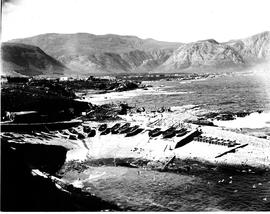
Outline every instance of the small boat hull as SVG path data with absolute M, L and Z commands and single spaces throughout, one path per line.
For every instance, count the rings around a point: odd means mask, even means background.
M 117 134 L 119 129 L 121 126 L 121 124 L 120 123 L 116 123 L 111 129 L 111 133 L 113 134 Z
M 102 124 L 98 129 L 98 131 L 102 132 L 106 130 L 107 128 L 107 124 Z
M 108 128 L 99 135 L 106 135 L 110 133 L 111 132 L 111 128 Z
M 126 133 L 130 127 L 131 124 L 129 123 L 124 124 L 122 127 L 119 128 L 118 133 L 121 134 Z
M 156 128 L 153 130 L 149 131 L 148 135 L 150 136 L 148 137 L 156 137 L 162 134 L 161 128 Z
M 180 132 L 175 136 L 180 137 L 181 137 L 187 134 L 188 132 L 189 131 L 185 130 L 181 132 Z
M 175 128 L 172 127 L 168 129 L 162 133 L 164 139 L 171 138 L 175 136 L 176 135 L 176 131 Z
M 129 137 L 134 136 L 140 133 L 145 129 L 142 128 L 137 128 L 137 129 L 132 131 L 132 132 L 127 133 L 125 137 Z

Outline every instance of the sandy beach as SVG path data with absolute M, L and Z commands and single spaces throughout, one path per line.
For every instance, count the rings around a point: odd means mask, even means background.
M 185 159 L 198 160 L 204 162 L 208 162 L 212 164 L 233 165 L 246 165 L 254 167 L 269 168 L 270 164 L 270 141 L 268 140 L 224 130 L 218 127 L 201 126 L 203 136 L 235 141 L 240 145 L 248 144 L 246 147 L 237 149 L 234 153 L 230 153 L 218 158 L 215 157 L 234 148 L 228 148 L 227 146 L 215 145 L 204 142 L 199 142 L 195 140 L 179 148 L 175 149 L 176 144 L 186 136 L 163 139 L 162 136 L 151 138 L 147 135 L 149 130 L 159 127 L 164 130 L 171 126 L 186 127 L 193 131 L 199 126 L 188 124 L 181 122 L 186 118 L 190 118 L 190 114 L 186 112 L 177 111 L 172 113 L 154 114 L 150 115 L 144 114 L 133 114 L 122 117 L 121 123 L 129 122 L 133 125 L 138 125 L 145 130 L 133 137 L 127 137 L 123 134 L 115 134 L 101 135 L 98 131 L 95 137 L 73 140 L 68 139 L 68 135 L 64 135 L 59 132 L 55 132 L 50 134 L 41 133 L 49 138 L 37 138 L 31 135 L 25 134 L 22 135 L 13 133 L 13 135 L 19 137 L 25 143 L 33 143 L 34 138 L 36 143 L 56 145 L 61 145 L 69 149 L 67 153 L 66 162 L 74 160 L 83 161 L 97 159 L 115 158 L 122 159 L 126 158 L 141 159 L 145 159 L 151 161 L 162 161 L 164 163 L 174 156 L 180 159 Z M 94 122 L 88 122 L 75 128 L 79 133 L 83 133 L 83 126 L 88 126 L 92 128 L 98 127 L 102 123 Z M 112 127 L 117 121 L 115 122 L 108 122 L 108 127 Z

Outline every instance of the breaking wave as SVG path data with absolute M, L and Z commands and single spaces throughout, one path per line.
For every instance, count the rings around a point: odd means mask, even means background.
M 256 112 L 244 117 L 238 117 L 234 120 L 226 121 L 219 121 L 215 120 L 212 122 L 216 125 L 228 128 L 261 128 L 270 127 L 270 112 L 264 112 L 260 113 Z

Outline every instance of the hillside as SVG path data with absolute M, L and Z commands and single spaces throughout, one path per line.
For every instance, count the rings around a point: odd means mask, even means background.
M 63 63 L 68 67 L 81 73 L 104 72 L 113 72 L 113 73 L 137 71 L 151 71 L 166 61 L 173 51 L 181 44 L 177 43 L 163 42 L 150 39 L 146 39 L 144 40 L 134 36 L 122 36 L 109 34 L 107 35 L 96 35 L 84 33 L 79 33 L 75 34 L 45 34 L 23 39 L 14 40 L 11 42 L 18 42 L 38 46 L 52 56 Z
M 45 34 L 23 39 L 18 39 L 11 41 L 37 46 L 72 70 L 73 74 L 106 73 L 148 72 L 175 72 L 208 70 L 237 69 L 241 69 L 259 62 L 270 59 L 270 32 L 264 32 L 244 39 L 234 40 L 224 43 L 220 43 L 212 39 L 189 43 L 165 42 L 157 41 L 153 39 L 143 39 L 133 36 L 122 36 L 109 34 L 107 35 L 96 35 L 84 33 L 70 34 Z
M 179 70 L 183 69 L 201 67 L 201 66 L 206 67 L 206 66 L 215 68 L 220 67 L 226 67 L 236 65 L 241 65 L 245 63 L 241 55 L 231 47 L 227 45 L 219 43 L 214 40 L 203 40 L 205 41 L 200 41 L 183 45 L 177 49 L 163 65 L 162 67 L 166 70 L 170 70 L 174 69 Z
M 270 31 L 267 31 L 260 34 L 257 34 L 248 38 L 237 40 L 233 40 L 226 43 L 226 44 L 230 46 L 235 50 L 242 56 L 245 61 L 254 61 L 258 60 L 269 59 L 270 57 Z
M 48 55 L 38 47 L 35 46 L 16 43 L 2 43 L 1 48 L 2 72 L 7 75 L 14 76 L 19 76 L 23 75 L 27 76 L 44 75 L 62 75 L 67 68 L 61 63 L 52 57 Z

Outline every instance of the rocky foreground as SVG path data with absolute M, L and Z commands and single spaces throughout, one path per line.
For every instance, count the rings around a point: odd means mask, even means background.
M 105 165 L 141 168 L 148 168 L 153 170 L 189 173 L 199 170 L 216 167 L 225 168 L 255 173 L 262 173 L 269 170 L 270 163 L 269 150 L 270 145 L 269 140 L 261 139 L 231 132 L 222 130 L 216 127 L 201 126 L 203 136 L 214 137 L 237 141 L 241 145 L 247 145 L 243 148 L 229 147 L 218 145 L 213 145 L 206 142 L 201 142 L 195 139 L 187 144 L 175 149 L 176 144 L 185 137 L 175 137 L 164 139 L 160 136 L 150 138 L 148 132 L 156 127 L 166 128 L 172 125 L 189 128 L 189 130 L 196 129 L 196 125 L 180 123 L 181 113 L 169 113 L 146 115 L 141 113 L 130 116 L 120 116 L 123 118 L 115 122 L 106 122 L 109 128 L 117 122 L 123 124 L 129 121 L 133 125 L 138 125 L 145 130 L 133 137 L 126 137 L 126 134 L 102 134 L 99 130 L 101 123 L 97 122 L 87 122 L 77 127 L 60 131 L 20 133 L 1 133 L 2 155 L 2 184 L 5 183 L 2 189 L 3 202 L 2 209 L 8 211 L 75 211 L 119 210 L 120 208 L 113 204 L 107 203 L 92 195 L 90 191 L 82 188 L 90 175 L 84 175 L 89 166 L 100 166 Z M 92 137 L 87 127 L 97 131 Z M 219 157 L 218 156 L 232 149 L 235 150 Z M 195 162 L 202 164 L 191 164 Z

